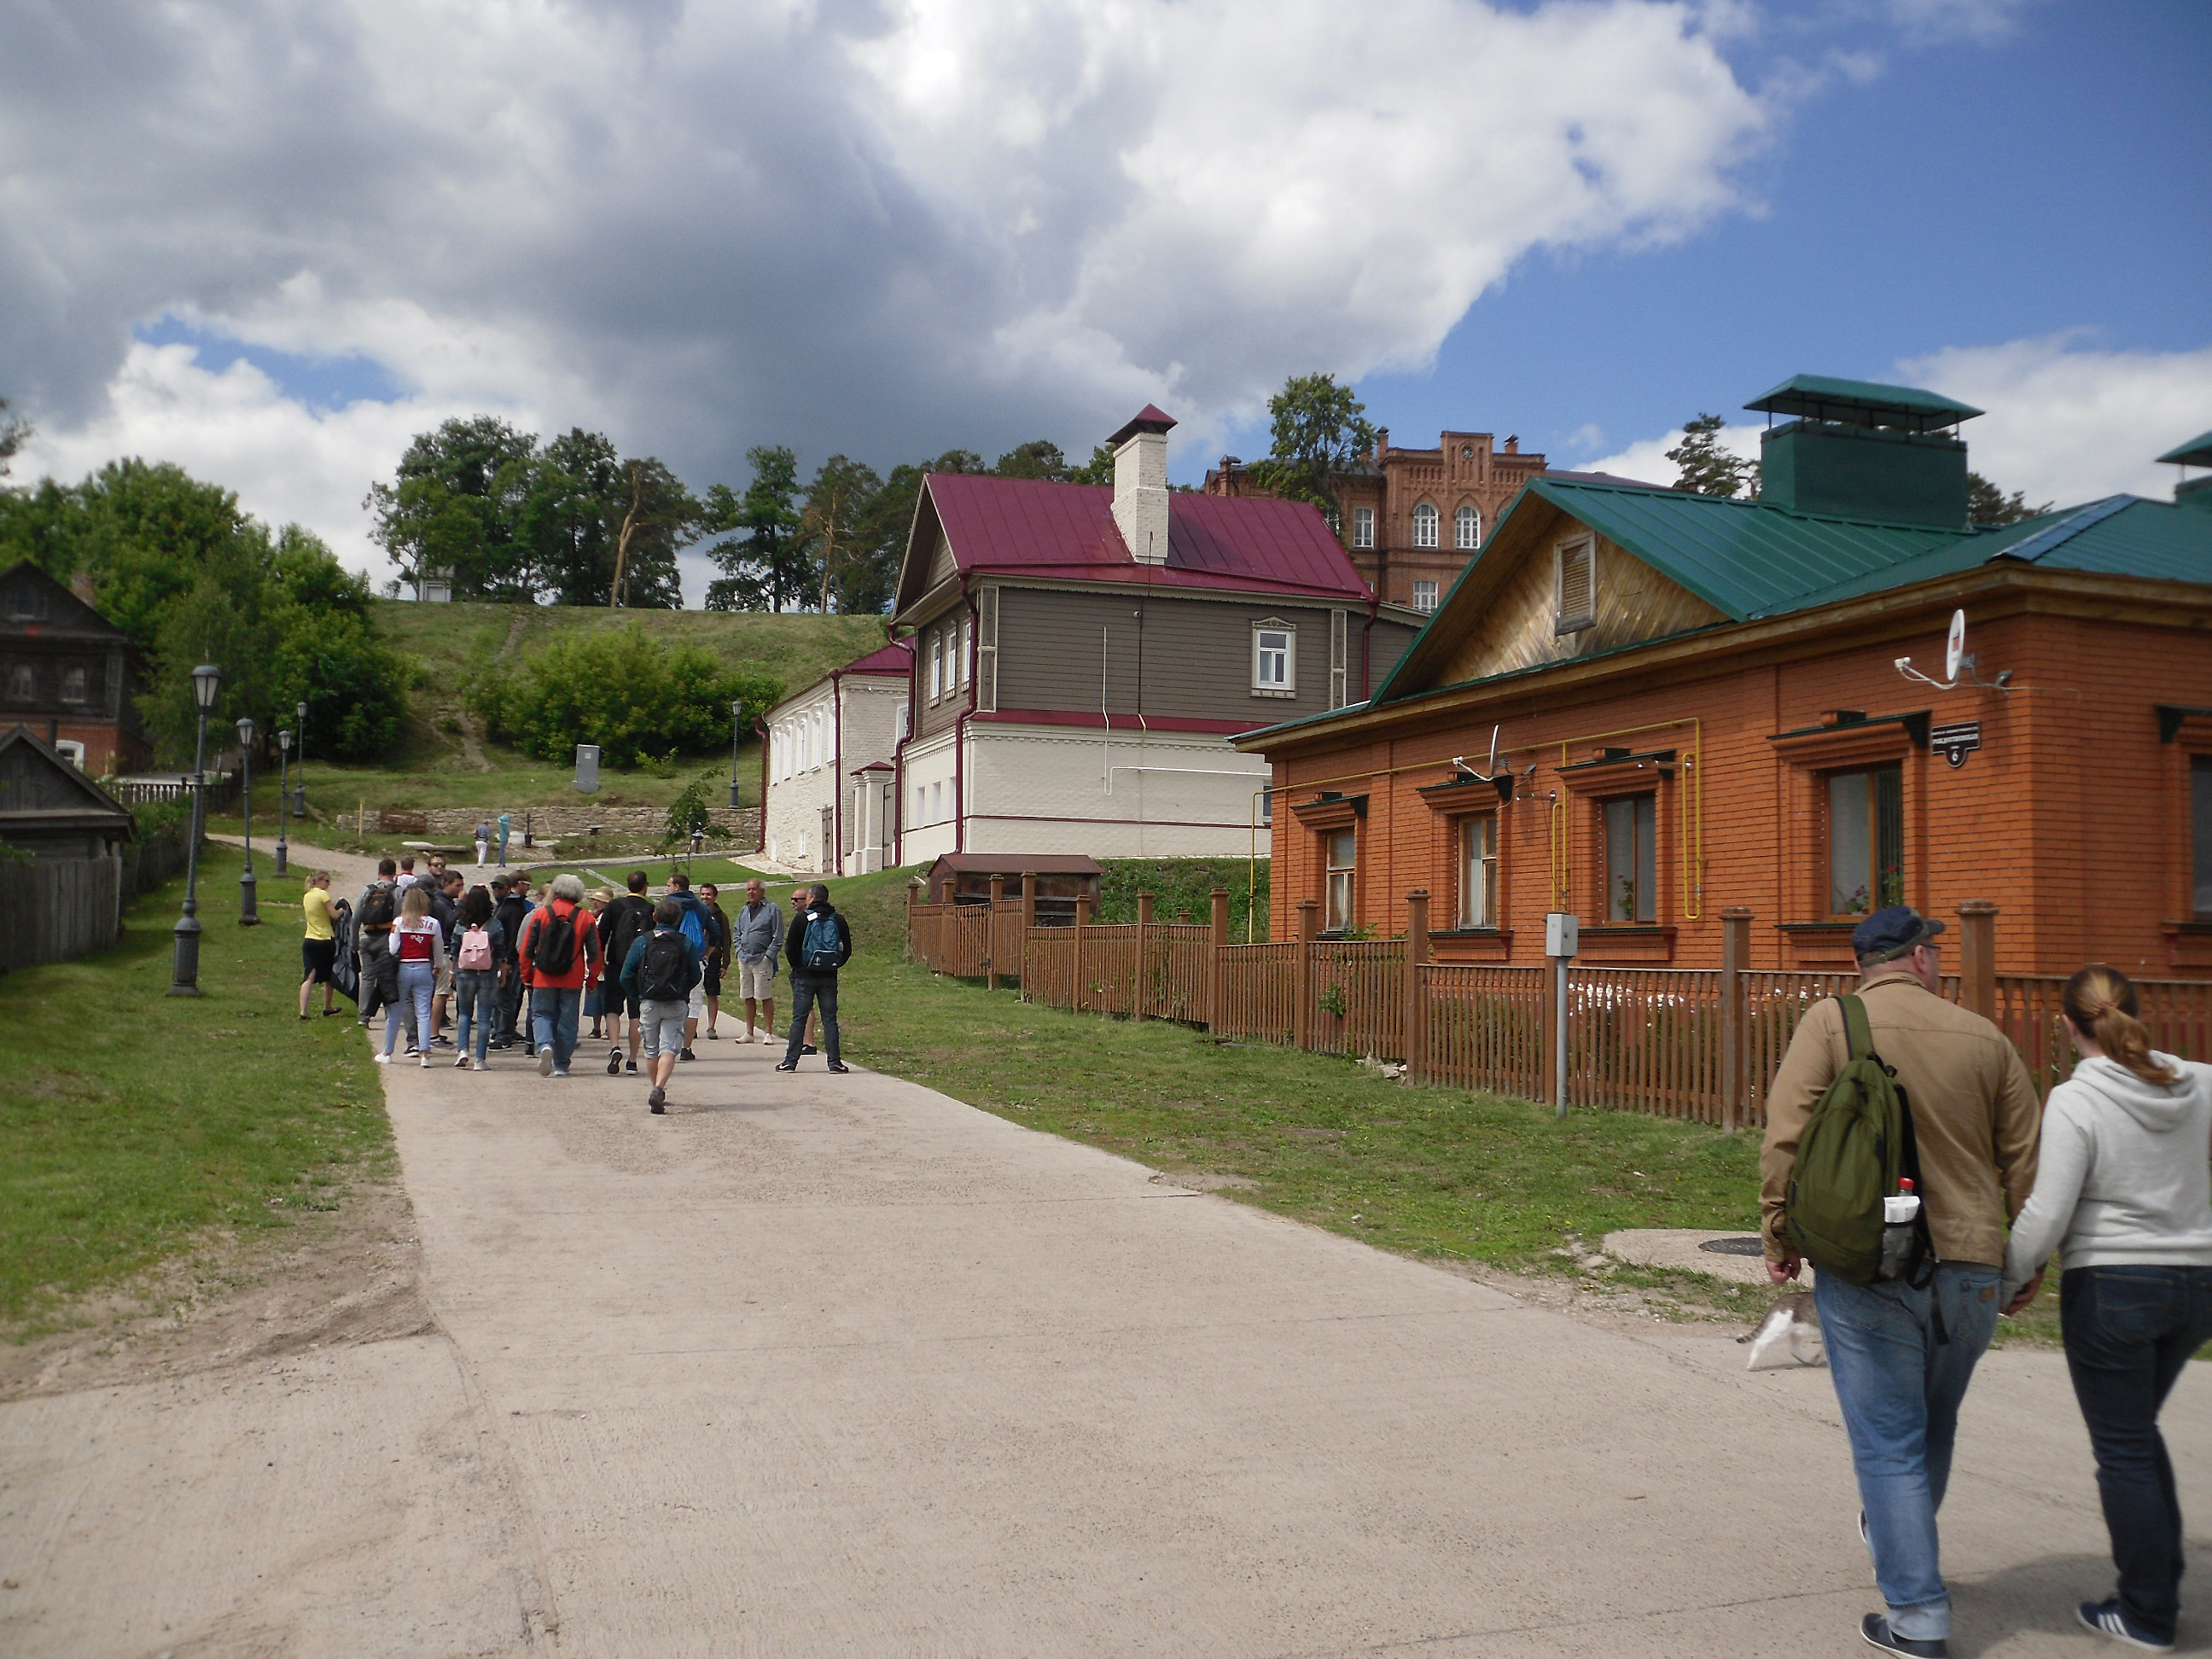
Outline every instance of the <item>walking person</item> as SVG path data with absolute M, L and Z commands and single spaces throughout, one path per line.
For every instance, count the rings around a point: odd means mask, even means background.
M 652 1115 L 665 1114 L 666 1091 L 685 1039 L 685 1021 L 693 988 L 700 982 L 702 969 L 695 945 L 681 929 L 685 910 L 674 896 L 666 896 L 653 908 L 653 930 L 633 942 L 618 976 L 626 995 L 635 996 L 640 1008 L 647 1074 L 651 1083 L 647 1103 Z
M 539 1075 L 568 1078 L 576 1041 L 584 991 L 598 961 L 598 934 L 583 907 L 584 891 L 580 878 L 565 872 L 553 878 L 547 902 L 526 920 L 518 952 L 527 968 Z
M 588 1039 L 594 1042 L 605 1042 L 605 1009 L 608 994 L 605 965 L 608 960 L 602 932 L 597 967 L 586 986 L 583 1014 L 592 1021 Z M 597 932 L 612 897 L 611 890 L 603 887 L 589 893 L 589 925 Z
M 2051 1250 L 2062 1255 L 2061 1319 L 2069 1371 L 2098 1465 L 2098 1484 L 2118 1577 L 2117 1594 L 2075 1609 L 2081 1626 L 2137 1649 L 2168 1652 L 2175 1642 L 2185 1542 L 2173 1468 L 2157 1424 L 2160 1410 L 2173 1384 L 2212 1328 L 2212 1067 L 2152 1050 L 2133 984 L 2115 969 L 2092 965 L 2069 980 L 2060 1001 L 2081 1059 L 2068 1080 L 2054 1087 L 2045 1107 L 2035 1189 L 2011 1232 L 2005 1262 L 2006 1311 L 2017 1311 L 2035 1298 Z
M 707 952 L 702 963 L 702 990 L 705 1009 L 705 1036 L 709 1040 L 719 1040 L 717 1024 L 723 979 L 731 958 L 731 920 L 718 904 L 719 889 L 712 884 L 701 884 L 698 893 L 708 931 Z
M 312 988 L 319 982 L 324 987 L 324 1016 L 328 1017 L 336 1013 L 333 977 L 337 951 L 335 921 L 329 893 L 331 872 L 319 869 L 308 876 L 301 900 L 304 928 L 302 945 L 303 979 L 299 990 L 299 1019 L 308 1021 Z
M 489 888 L 495 898 L 495 917 L 501 926 L 497 947 L 499 954 L 498 1023 L 492 1046 L 503 1049 L 514 1046 L 524 987 L 517 946 L 522 926 L 530 911 L 528 902 L 512 878 L 496 875 Z
M 812 887 L 801 886 L 793 890 L 790 902 L 790 911 L 786 931 L 787 944 L 793 932 L 803 929 L 803 920 L 812 902 Z M 802 1054 L 811 1055 L 819 1052 L 814 1038 L 818 1036 L 819 1024 L 818 1015 L 810 1013 L 810 1030 L 802 1046 Z
M 429 913 L 429 894 L 419 883 L 403 893 L 392 940 L 393 958 L 397 962 L 399 1002 L 415 1009 L 418 1030 L 428 1030 L 432 990 L 446 964 L 443 935 Z M 383 1048 L 375 1057 L 379 1063 L 390 1063 L 402 1022 L 399 1003 L 387 1008 Z M 428 1048 L 421 1049 L 421 1065 L 427 1069 L 432 1063 Z
M 703 960 L 708 948 L 708 925 L 703 907 L 690 890 L 690 879 L 687 871 L 673 870 L 667 880 L 666 896 L 676 900 L 683 912 L 681 929 L 693 946 L 696 959 Z M 678 1058 L 689 1062 L 696 1059 L 691 1045 L 696 1037 L 700 1019 L 703 1012 L 703 992 L 695 985 L 690 995 L 690 1008 L 684 1031 L 685 1041 Z
M 489 823 L 481 822 L 475 828 L 474 839 L 476 856 L 475 867 L 481 869 L 485 864 L 492 836 L 492 830 Z
M 452 1046 L 451 1039 L 442 1035 L 450 1025 L 450 1004 L 453 988 L 453 968 L 459 923 L 459 904 L 462 879 L 458 873 L 444 871 L 442 859 L 438 859 L 422 884 L 429 891 L 431 917 L 439 924 L 445 947 L 447 966 L 441 969 L 434 992 L 430 1028 L 422 1047 Z
M 480 885 L 468 890 L 461 902 L 459 914 L 460 933 L 453 963 L 458 1007 L 455 1067 L 471 1069 L 470 1044 L 472 1032 L 475 1039 L 474 1069 L 485 1069 L 497 1005 L 501 939 L 498 918 L 489 890 Z
M 792 967 L 793 1018 L 785 1056 L 775 1069 L 795 1072 L 803 1049 L 803 1038 L 810 1012 L 818 1006 L 823 1039 L 830 1073 L 843 1073 L 850 1069 L 842 1063 L 837 1019 L 837 974 L 853 951 L 850 931 L 845 918 L 830 905 L 828 887 L 817 884 L 809 890 L 811 902 L 787 937 L 787 955 Z
M 629 1022 L 627 1071 L 635 1076 L 641 1033 L 637 1023 L 641 1016 L 636 993 L 620 978 L 620 966 L 627 963 L 632 945 L 653 930 L 655 903 L 645 894 L 650 878 L 643 869 L 633 870 L 626 878 L 627 891 L 607 905 L 599 920 L 603 961 L 614 965 L 614 983 L 606 991 L 611 1046 L 607 1064 L 608 1075 L 619 1075 L 624 1068 L 621 1021 L 625 1013 Z
M 511 830 L 511 815 L 503 811 L 495 820 L 498 847 L 498 866 L 502 869 L 506 868 L 507 850 Z
M 1906 1096 L 1919 1166 L 1918 1189 L 1936 1261 L 1907 1277 L 1858 1284 L 1822 1267 L 1814 1289 L 1831 1371 L 1863 1504 L 1859 1523 L 1887 1610 L 1862 1620 L 1863 1638 L 1881 1650 L 1938 1659 L 1947 1653 L 1952 1608 L 1941 1571 L 1936 1516 L 1948 1486 L 1960 1407 L 1975 1368 L 1996 1330 L 2008 1219 L 2023 1206 L 2035 1182 L 2038 1110 L 2033 1085 L 2015 1049 L 1994 1024 L 1941 996 L 1936 936 L 1945 925 L 1898 905 L 1866 917 L 1850 936 L 1862 980 L 1856 995 L 1875 1054 Z M 1856 1057 L 1843 999 L 1815 1003 L 1800 1021 L 1770 1091 L 1762 1167 L 1762 1229 L 1770 1276 L 1779 1285 L 1796 1277 L 1802 1264 L 1790 1224 L 1790 1189 L 1800 1139 L 1828 1087 Z
M 775 981 L 784 945 L 785 928 L 782 908 L 767 900 L 764 884 L 756 878 L 746 882 L 746 902 L 732 922 L 733 946 L 738 965 L 738 993 L 744 1003 L 746 1030 L 743 1042 L 770 1042 L 775 1027 Z
M 361 987 L 358 1022 L 364 1029 L 369 1025 L 379 1008 L 395 1000 L 398 994 L 398 963 L 391 951 L 391 939 L 398 915 L 399 893 L 394 861 L 387 856 L 379 861 L 377 877 L 364 887 L 355 906 L 356 956 Z

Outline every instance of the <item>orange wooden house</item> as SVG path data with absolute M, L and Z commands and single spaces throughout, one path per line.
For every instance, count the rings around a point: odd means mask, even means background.
M 1869 909 L 1901 901 L 1946 917 L 1969 899 L 1996 902 L 1996 971 L 2056 974 L 2100 959 L 2148 977 L 2212 977 L 2212 477 L 2188 480 L 2187 465 L 2212 466 L 2212 433 L 2160 457 L 2185 468 L 2172 501 L 2118 495 L 1993 529 L 1967 523 L 1966 449 L 1954 429 L 1978 410 L 1913 389 L 1798 377 L 1749 405 L 1787 420 L 1767 432 L 1755 502 L 1612 483 L 1533 479 L 1402 659 L 1367 702 L 1238 738 L 1273 764 L 1273 932 L 1291 938 L 1299 900 L 1316 901 L 1326 933 L 1402 932 L 1409 890 L 1427 890 L 1437 960 L 1533 963 L 1543 957 L 1547 912 L 1576 914 L 1586 964 L 1718 966 L 1724 907 L 1750 910 L 1752 967 L 1848 968 L 1850 929 Z M 1947 672 L 1948 632 L 1963 611 L 1966 662 Z

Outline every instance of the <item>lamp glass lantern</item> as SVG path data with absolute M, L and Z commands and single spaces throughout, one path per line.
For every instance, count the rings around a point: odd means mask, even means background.
M 255 724 L 250 716 L 241 716 L 235 723 L 240 746 L 240 773 L 243 823 L 244 866 L 240 878 L 240 926 L 258 926 L 256 874 L 252 862 L 251 790 L 251 750 L 255 732 Z

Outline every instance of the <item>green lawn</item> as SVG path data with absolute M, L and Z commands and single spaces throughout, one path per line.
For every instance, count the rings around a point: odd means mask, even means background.
M 0 1085 L 0 1330 L 27 1338 L 66 1316 L 66 1299 L 115 1286 L 139 1271 L 208 1242 L 283 1229 L 298 1209 L 331 1209 L 355 1178 L 391 1173 L 390 1133 L 374 1067 L 351 1017 L 297 1023 L 294 994 L 301 975 L 296 887 L 259 867 L 264 927 L 238 927 L 240 857 L 227 848 L 203 854 L 201 998 L 167 998 L 183 881 L 139 901 L 118 948 L 76 963 L 46 965 L 0 976 L 0 1009 L 18 1054 Z

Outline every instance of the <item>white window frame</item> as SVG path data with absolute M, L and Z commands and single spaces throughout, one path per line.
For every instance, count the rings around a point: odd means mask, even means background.
M 1595 535 L 1587 533 L 1565 538 L 1554 545 L 1555 635 L 1565 635 L 1595 626 L 1596 601 Z
M 1297 626 L 1273 617 L 1253 623 L 1250 662 L 1251 692 L 1255 696 L 1291 698 L 1297 696 Z M 1263 647 L 1262 640 L 1275 634 L 1284 635 L 1281 646 Z M 1280 668 L 1280 679 L 1270 676 L 1270 668 Z
M 1462 819 L 1459 839 L 1461 885 L 1458 924 L 1461 928 L 1493 929 L 1498 926 L 1498 814 L 1484 812 Z
M 970 684 L 974 620 L 972 614 L 963 614 L 960 623 L 958 653 L 958 685 L 964 690 Z
M 1431 502 L 1424 501 L 1416 505 L 1412 514 L 1412 545 L 1417 549 L 1435 549 L 1438 546 L 1439 517 L 1437 508 Z
M 1480 515 L 1479 508 L 1471 504 L 1463 504 L 1456 509 L 1455 516 L 1455 549 L 1460 550 L 1477 550 L 1480 544 Z
M 1372 507 L 1355 507 L 1352 514 L 1352 546 L 1357 549 L 1371 549 L 1376 545 L 1375 534 L 1376 514 Z
M 1419 578 L 1413 580 L 1412 605 L 1414 610 L 1426 613 L 1432 613 L 1438 605 L 1438 584 L 1435 580 Z
M 944 688 L 943 680 L 942 640 L 939 631 L 932 630 L 929 636 L 928 701 L 933 704 L 940 699 Z
M 1324 870 L 1324 931 L 1341 933 L 1357 926 L 1358 879 L 1358 834 L 1356 825 L 1324 832 L 1322 850 Z M 1340 842 L 1349 845 L 1351 855 L 1348 863 L 1336 863 L 1336 850 Z
M 70 665 L 64 668 L 60 678 L 58 692 L 59 701 L 65 704 L 83 705 L 90 702 L 88 670 L 82 665 Z

